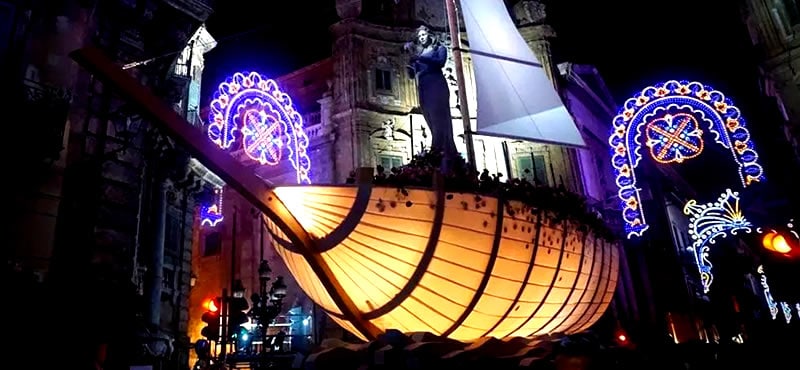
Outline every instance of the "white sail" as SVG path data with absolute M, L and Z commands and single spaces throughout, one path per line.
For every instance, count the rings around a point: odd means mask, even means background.
M 475 76 L 477 95 L 477 127 L 476 134 L 574 146 L 585 146 L 584 141 L 575 123 L 533 52 L 517 30 L 508 12 L 503 0 L 460 0 Z

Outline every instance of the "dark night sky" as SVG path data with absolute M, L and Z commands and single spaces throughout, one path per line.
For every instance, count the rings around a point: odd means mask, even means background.
M 554 47 L 556 59 L 596 65 L 618 105 L 645 86 L 669 79 L 701 81 L 723 92 L 739 106 L 747 119 L 762 159 L 773 146 L 770 141 L 781 134 L 763 124 L 758 104 L 759 94 L 756 76 L 755 52 L 741 18 L 737 0 L 673 0 L 665 1 L 617 0 L 607 1 L 585 0 L 550 0 L 547 17 L 560 37 Z M 237 70 L 256 70 L 268 76 L 275 77 L 324 58 L 330 54 L 330 35 L 328 28 L 337 18 L 333 0 L 312 0 L 264 1 L 262 6 L 243 6 L 250 1 L 227 0 L 218 2 L 216 11 L 207 22 L 208 30 L 220 41 L 218 46 L 208 54 L 204 79 L 204 101 L 209 102 L 211 93 L 224 78 Z M 687 170 L 709 178 L 708 163 L 717 161 L 711 160 L 684 166 Z M 738 182 L 732 162 L 725 172 L 725 179 Z M 708 184 L 713 194 L 724 189 L 714 181 Z M 238 37 L 230 37 L 246 31 L 252 31 Z M 774 153 L 771 158 L 780 158 L 780 153 Z
M 258 1 L 226 0 L 217 2 L 214 14 L 205 22 L 209 31 L 219 41 L 218 46 L 206 55 L 206 65 L 203 82 L 203 101 L 208 102 L 217 85 L 233 73 L 244 70 L 254 70 L 270 77 L 277 77 L 322 59 L 330 55 L 331 38 L 328 27 L 338 20 L 335 9 L 335 0 L 280 0 Z
M 708 83 L 739 101 L 754 90 L 754 73 L 746 31 L 740 20 L 736 0 L 680 0 L 658 1 L 622 0 L 607 1 L 585 0 L 558 0 L 548 7 L 548 16 L 560 37 L 555 47 L 562 59 L 596 65 L 619 103 L 645 85 L 667 79 L 696 79 Z M 248 5 L 256 2 L 237 0 L 218 1 L 215 12 L 207 22 L 208 30 L 220 41 L 218 46 L 208 54 L 204 79 L 206 91 L 212 90 L 216 84 L 232 72 L 242 69 L 255 69 L 269 76 L 277 76 L 326 57 L 330 52 L 329 25 L 337 20 L 333 0 L 314 0 L 264 1 L 262 5 Z M 248 31 L 252 31 L 237 37 L 230 37 Z

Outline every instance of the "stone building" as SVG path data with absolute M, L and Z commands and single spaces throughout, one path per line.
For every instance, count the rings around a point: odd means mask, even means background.
M 444 5 L 441 1 L 336 1 L 340 20 L 330 27 L 333 37 L 331 56 L 276 79 L 282 90 L 289 93 L 298 109 L 303 115 L 306 132 L 310 140 L 308 151 L 312 160 L 312 183 L 343 183 L 355 168 L 382 166 L 387 169 L 407 164 L 414 155 L 430 147 L 430 131 L 418 107 L 415 81 L 406 76 L 407 55 L 403 53 L 403 44 L 413 38 L 418 25 L 425 24 L 436 31 L 437 36 L 449 43 Z M 616 207 L 615 185 L 608 174 L 612 174 L 607 141 L 609 123 L 616 112 L 616 106 L 596 69 L 592 66 L 567 63 L 557 65 L 550 55 L 550 43 L 556 34 L 545 22 L 543 5 L 534 1 L 523 1 L 512 8 L 520 31 L 546 69 L 548 75 L 560 91 L 588 145 L 583 149 L 479 136 L 474 137 L 477 167 L 505 177 L 535 179 L 549 186 L 563 185 L 568 189 L 585 195 L 599 211 Z M 225 190 L 224 221 L 215 228 L 203 229 L 195 245 L 195 268 L 198 278 L 192 293 L 191 338 L 199 338 L 202 300 L 219 294 L 230 282 L 230 245 L 233 237 L 232 214 L 237 213 L 235 278 L 243 280 L 249 292 L 257 287 L 257 268 L 261 258 L 268 260 L 278 275 L 290 276 L 269 244 L 269 236 L 263 236 L 260 221 L 251 214 L 251 206 L 234 192 Z M 284 308 L 299 304 L 309 316 L 316 317 L 314 333 L 319 337 L 343 335 L 324 322 L 324 315 L 315 313 L 293 282 Z M 465 156 L 462 119 L 458 104 L 453 62 L 451 54 L 444 69 L 451 88 L 451 111 L 458 150 Z M 262 177 L 276 184 L 293 184 L 293 169 L 287 165 L 261 166 L 240 156 Z M 619 288 L 623 293 L 614 306 L 615 315 L 632 315 L 638 304 L 630 283 Z M 469 54 L 465 54 L 465 71 L 471 121 L 475 125 L 476 109 L 474 82 Z M 212 241 L 222 240 L 223 248 L 208 247 L 206 235 L 216 233 Z M 631 280 L 630 273 L 622 266 L 625 279 Z M 616 213 L 608 212 L 613 223 L 618 217 Z M 209 255 L 203 253 L 204 249 L 217 251 Z
M 196 123 L 204 53 L 215 43 L 202 24 L 212 11 L 208 1 L 121 1 L 8 1 L 0 2 L 2 66 L 13 98 L 7 101 L 27 122 L 14 126 L 10 134 L 20 140 L 34 144 L 16 150 L 9 172 L 24 174 L 12 183 L 12 211 L 17 215 L 7 227 L 11 245 L 7 257 L 15 266 L 36 276 L 47 293 L 37 297 L 38 307 L 21 308 L 24 314 L 37 316 L 24 322 L 43 320 L 47 332 L 75 332 L 96 339 L 98 343 L 77 341 L 62 345 L 71 356 L 59 359 L 61 365 L 72 361 L 86 365 L 94 360 L 95 346 L 106 349 L 109 369 L 136 364 L 186 365 L 191 346 L 186 335 L 188 294 L 191 283 L 191 244 L 195 221 L 195 199 L 204 192 L 203 166 L 197 166 L 183 150 L 151 127 L 147 120 L 70 59 L 69 53 L 84 46 L 97 46 L 175 106 L 177 110 Z M 72 291 L 73 304 L 49 301 Z
M 747 0 L 744 9 L 744 20 L 749 30 L 752 42 L 757 48 L 762 75 L 761 88 L 763 94 L 774 99 L 771 108 L 780 111 L 784 134 L 793 147 L 795 157 L 800 161 L 800 71 L 800 22 L 800 3 L 795 0 Z

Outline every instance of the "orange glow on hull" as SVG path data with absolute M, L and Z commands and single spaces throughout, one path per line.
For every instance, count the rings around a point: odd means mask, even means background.
M 585 330 L 600 318 L 612 300 L 618 278 L 618 245 L 577 230 L 577 225 L 555 221 L 550 215 L 533 212 L 520 202 L 502 202 L 495 198 L 414 188 L 404 196 L 395 187 L 354 186 L 297 186 L 276 188 L 275 192 L 317 243 L 317 252 L 331 269 L 329 279 L 342 287 L 358 309 L 348 319 L 344 308 L 337 306 L 311 267 L 303 251 L 292 247 L 280 230 L 271 223 L 270 228 L 277 250 L 304 291 L 340 325 L 363 339 L 370 339 L 371 334 L 358 329 L 366 323 L 383 331 L 391 328 L 407 332 L 425 331 L 463 341 L 469 341 L 488 336 L 500 337 L 555 333 L 573 333 Z

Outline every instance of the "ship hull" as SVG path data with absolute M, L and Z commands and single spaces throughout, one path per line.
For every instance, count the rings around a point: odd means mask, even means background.
M 376 330 L 396 329 L 405 332 L 428 332 L 467 342 L 485 336 L 502 337 L 560 333 L 570 334 L 585 330 L 599 319 L 612 300 L 618 277 L 618 246 L 579 228 L 571 222 L 557 220 L 552 214 L 532 209 L 517 201 L 505 202 L 497 198 L 432 190 L 359 185 L 355 186 L 297 186 L 276 188 L 275 193 L 315 241 L 315 249 L 311 252 L 294 247 L 277 226 L 267 221 L 278 252 L 304 291 L 342 327 L 363 339 L 373 339 Z M 331 286 L 348 295 L 355 307 L 337 306 Z

